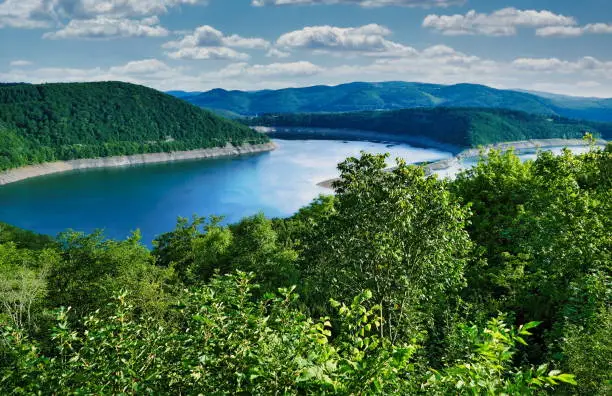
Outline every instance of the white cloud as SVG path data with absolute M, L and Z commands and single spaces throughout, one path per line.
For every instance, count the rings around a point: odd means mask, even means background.
M 464 4 L 467 0 L 252 0 L 252 6 L 261 6 L 272 5 L 276 6 L 293 5 L 333 5 L 338 4 L 357 5 L 363 7 L 405 6 L 406 7 L 423 7 L 427 8 L 432 7 L 447 7 L 453 5 L 459 5 Z
M 178 50 L 167 54 L 174 59 L 222 59 L 241 60 L 248 59 L 249 55 L 235 50 L 232 48 L 259 49 L 266 49 L 270 47 L 270 43 L 264 39 L 258 38 L 247 38 L 237 35 L 226 36 L 220 31 L 208 25 L 197 27 L 192 33 L 185 34 L 182 39 L 165 43 L 162 48 Z
M 25 60 L 15 60 L 10 62 L 10 66 L 13 67 L 25 67 L 33 65 L 33 62 Z
M 180 89 L 193 91 L 217 88 L 253 90 L 342 83 L 353 81 L 380 81 L 401 80 L 448 84 L 463 83 L 479 83 L 499 88 L 514 89 L 539 90 L 571 95 L 610 97 L 612 90 L 612 61 L 591 57 L 572 59 L 550 58 L 521 58 L 509 61 L 497 61 L 468 54 L 443 45 L 437 45 L 417 50 L 412 55 L 399 58 L 377 58 L 369 62 L 353 63 L 347 60 L 336 66 L 323 67 L 307 61 L 281 62 L 266 64 L 253 64 L 238 62 L 217 69 L 215 63 L 200 65 L 196 68 L 175 66 L 157 59 L 137 60 L 113 67 L 84 69 L 70 68 L 40 68 L 15 66 L 4 72 L 0 71 L 0 81 L 56 82 L 61 81 L 97 81 L 118 80 L 147 85 L 163 90 Z
M 93 25 L 102 18 L 113 20 L 139 19 L 166 14 L 170 9 L 184 5 L 205 5 L 208 0 L 4 0 L 0 5 L 0 28 L 46 28 L 68 24 L 67 28 L 71 28 L 75 25 L 82 25 L 86 24 Z
M 515 8 L 505 8 L 489 14 L 478 13 L 474 10 L 470 11 L 464 15 L 459 14 L 453 15 L 428 15 L 423 22 L 423 27 L 431 28 L 440 32 L 446 35 L 474 35 L 507 36 L 516 35 L 518 27 L 530 27 L 534 28 L 545 27 L 563 27 L 577 25 L 574 18 L 558 14 L 545 10 L 540 11 L 534 10 L 519 10 Z
M 406 56 L 415 53 L 414 49 L 389 40 L 385 37 L 391 35 L 391 31 L 386 27 L 375 24 L 370 24 L 359 27 L 351 28 L 343 28 L 331 26 L 313 26 L 290 32 L 280 36 L 276 43 L 277 47 L 288 50 L 295 49 L 302 49 L 311 50 L 316 52 L 335 53 L 339 52 L 366 55 L 372 55 L 380 57 L 387 56 Z
M 191 33 L 186 34 L 181 40 L 168 42 L 164 44 L 163 48 L 184 48 L 207 47 L 233 47 L 253 49 L 265 49 L 271 46 L 269 42 L 260 38 L 245 38 L 238 35 L 225 36 L 222 32 L 208 25 L 204 25 L 197 28 Z
M 559 37 L 574 37 L 581 36 L 585 34 L 612 34 L 612 24 L 598 23 L 593 24 L 588 24 L 582 27 L 559 26 L 555 26 L 540 28 L 536 30 L 536 35 L 543 37 L 550 37 L 554 36 Z
M 144 59 L 146 60 L 131 61 L 124 65 L 112 67 L 108 70 L 111 74 L 126 75 L 147 75 L 170 71 L 173 69 L 163 62 L 156 59 Z
M 249 49 L 266 49 L 270 46 L 269 42 L 263 39 L 259 38 L 245 38 L 238 35 L 231 35 L 222 39 L 223 44 L 229 47 L 233 47 Z
M 321 73 L 324 69 L 307 61 L 297 61 L 299 62 L 275 63 L 263 65 L 259 64 L 254 65 L 250 65 L 246 63 L 237 63 L 229 65 L 217 72 L 212 73 L 208 76 L 219 78 L 254 77 L 285 77 L 310 76 Z
M 48 10 L 49 8 L 43 0 L 6 0 L 0 4 L 0 28 L 10 27 L 15 28 L 42 28 L 52 26 L 52 21 L 49 17 Z
M 191 75 L 181 68 L 174 68 L 156 59 L 146 59 L 144 60 L 132 61 L 122 65 L 105 68 L 98 67 L 94 68 L 42 68 L 14 69 L 6 73 L 0 72 L 0 81 L 13 81 L 38 83 L 53 82 L 78 82 L 101 81 L 122 81 L 151 86 L 163 90 L 173 89 L 178 86 L 189 87 L 196 87 L 202 83 L 200 76 Z
M 227 47 L 193 47 L 189 48 L 181 48 L 176 51 L 167 53 L 170 58 L 176 59 L 199 60 L 246 60 L 250 58 L 248 54 L 239 52 Z
M 159 18 L 155 16 L 141 20 L 121 19 L 99 16 L 94 19 L 82 20 L 73 20 L 60 30 L 53 32 L 45 33 L 42 38 L 55 39 L 110 39 L 132 37 L 163 37 L 169 34 L 168 30 L 159 25 Z
M 577 74 L 589 76 L 596 76 L 607 79 L 612 79 L 612 61 L 602 61 L 594 57 L 587 56 L 574 61 L 561 60 L 557 58 L 520 58 L 513 61 L 512 65 L 518 69 L 530 72 L 542 72 L 549 73 L 570 74 L 574 75 Z
M 266 57 L 285 58 L 292 56 L 290 52 L 283 51 L 276 48 L 272 48 L 266 53 Z
M 101 16 L 105 16 L 117 18 L 138 18 L 165 14 L 171 8 L 183 5 L 189 5 L 206 4 L 208 1 L 198 0 L 39 0 L 50 4 L 50 10 L 57 16 L 72 19 L 89 19 Z

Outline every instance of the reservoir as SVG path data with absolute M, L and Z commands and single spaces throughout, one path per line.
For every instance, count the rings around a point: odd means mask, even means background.
M 159 234 L 173 229 L 178 216 L 189 217 L 195 214 L 202 216 L 217 215 L 225 216 L 225 222 L 235 222 L 244 217 L 262 212 L 269 217 L 289 216 L 320 194 L 329 194 L 330 190 L 316 185 L 320 182 L 338 176 L 337 164 L 350 156 L 358 156 L 361 150 L 373 153 L 390 152 L 391 158 L 400 157 L 411 163 L 449 158 L 453 155 L 447 151 L 381 142 L 324 140 L 295 140 L 275 139 L 278 148 L 271 152 L 236 157 L 114 168 L 84 170 L 38 177 L 0 187 L 0 221 L 45 234 L 54 235 L 69 228 L 87 233 L 102 228 L 106 236 L 113 238 L 125 238 L 132 230 L 141 229 L 144 243 L 148 244 Z

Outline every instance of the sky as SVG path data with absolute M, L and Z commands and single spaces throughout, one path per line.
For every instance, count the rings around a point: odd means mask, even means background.
M 57 82 L 121 80 L 145 85 L 161 90 L 203 91 L 216 88 L 252 90 L 319 85 L 332 85 L 354 81 L 409 81 L 447 84 L 477 83 L 499 88 L 550 92 L 576 96 L 612 97 L 612 0 L 175 0 L 0 0 L 0 82 Z

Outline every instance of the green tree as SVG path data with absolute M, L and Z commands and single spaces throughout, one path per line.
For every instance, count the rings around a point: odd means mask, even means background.
M 337 299 L 369 289 L 373 291 L 373 300 L 381 306 L 385 324 L 380 331 L 391 340 L 409 339 L 428 327 L 433 327 L 435 314 L 449 309 L 450 296 L 463 286 L 463 269 L 471 244 L 464 227 L 468 211 L 456 203 L 449 193 L 444 182 L 432 177 L 425 177 L 422 168 L 408 166 L 400 160 L 392 171 L 385 171 L 385 156 L 362 153 L 361 158 L 351 158 L 339 165 L 340 178 L 334 185 L 336 196 L 332 213 L 313 226 L 304 244 L 301 265 L 306 281 L 306 296 L 324 303 L 329 297 Z

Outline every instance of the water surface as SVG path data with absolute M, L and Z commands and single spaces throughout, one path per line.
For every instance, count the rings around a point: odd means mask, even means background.
M 70 228 L 80 231 L 91 232 L 96 229 L 104 229 L 107 237 L 124 238 L 134 229 L 142 229 L 144 243 L 149 243 L 155 236 L 172 229 L 178 216 L 189 217 L 195 214 L 203 216 L 223 215 L 229 223 L 262 211 L 268 217 L 289 216 L 321 193 L 330 194 L 329 190 L 319 187 L 316 183 L 338 176 L 336 165 L 349 156 L 358 155 L 360 151 L 391 153 L 391 158 L 402 157 L 410 163 L 448 158 L 451 153 L 433 149 L 416 148 L 408 145 L 384 142 L 317 140 L 276 140 L 279 149 L 272 152 L 239 157 L 148 165 L 120 168 L 94 169 L 44 176 L 0 187 L 0 220 L 11 224 L 38 232 L 53 235 Z

